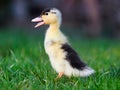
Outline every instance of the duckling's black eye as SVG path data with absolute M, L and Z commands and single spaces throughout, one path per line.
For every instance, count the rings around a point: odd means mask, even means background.
M 48 15 L 47 11 L 45 14 L 46 15 Z

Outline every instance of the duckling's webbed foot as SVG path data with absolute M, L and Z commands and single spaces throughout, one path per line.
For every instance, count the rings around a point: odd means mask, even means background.
M 62 72 L 61 71 L 55 79 L 56 80 L 62 77 L 64 73 Z

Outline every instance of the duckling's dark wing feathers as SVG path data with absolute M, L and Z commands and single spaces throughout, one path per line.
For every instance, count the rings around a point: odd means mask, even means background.
M 72 47 L 66 43 L 62 45 L 61 49 L 62 49 L 66 52 L 67 52 L 66 56 L 66 60 L 69 62 L 72 67 L 77 69 L 82 70 L 86 67 L 86 64 L 83 62 L 81 60 L 78 55 L 74 49 L 72 49 Z

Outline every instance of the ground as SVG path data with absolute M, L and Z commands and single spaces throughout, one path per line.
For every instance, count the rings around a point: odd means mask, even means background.
M 84 62 L 85 62 L 96 71 L 95 74 L 89 77 L 85 78 L 77 77 L 73 77 L 69 78 L 65 76 L 58 80 L 54 80 L 57 75 L 55 71 L 52 68 L 49 61 L 48 57 L 45 52 L 43 47 L 43 43 L 44 35 L 43 31 L 32 31 L 32 33 L 25 32 L 23 33 L 22 34 L 23 30 L 14 32 L 9 30 L 9 32 L 5 32 L 4 29 L 0 34 L 0 90 L 119 90 L 120 88 L 120 43 L 118 40 L 101 38 L 102 39 L 81 39 L 81 38 L 74 35 L 73 36 L 69 35 L 68 35 L 70 39 L 71 44 L 73 47 L 78 53 Z

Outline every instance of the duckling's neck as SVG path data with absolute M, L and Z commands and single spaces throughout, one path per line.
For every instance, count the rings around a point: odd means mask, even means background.
M 58 23 L 52 23 L 54 24 L 50 24 L 48 30 L 47 29 L 47 34 L 49 34 L 51 36 L 55 36 L 59 34 L 60 30 L 60 24 Z
M 55 24 L 50 24 L 50 25 L 46 33 L 45 40 L 45 42 L 49 41 L 53 41 L 58 42 L 58 41 L 63 42 L 67 42 L 67 39 L 66 38 L 60 30 L 60 24 L 58 23 L 53 23 Z
M 58 23 L 53 23 L 52 25 L 51 23 L 48 29 L 50 31 L 55 32 L 59 30 L 60 26 L 60 24 Z

